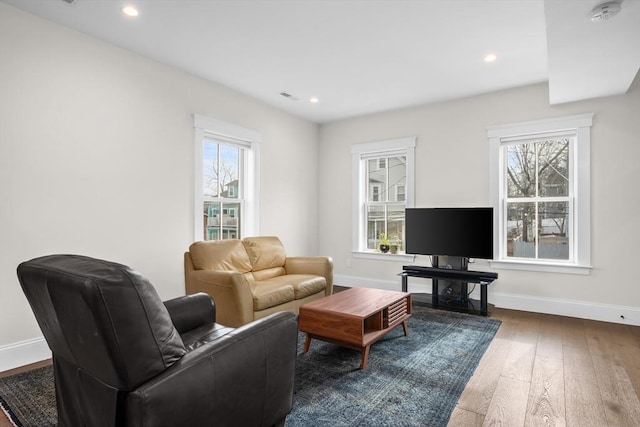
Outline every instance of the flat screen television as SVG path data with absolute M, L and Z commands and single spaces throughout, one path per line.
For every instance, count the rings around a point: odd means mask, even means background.
M 405 212 L 405 236 L 406 242 L 405 253 L 410 254 L 489 259 L 493 259 L 493 208 L 487 207 L 459 208 L 407 208 Z

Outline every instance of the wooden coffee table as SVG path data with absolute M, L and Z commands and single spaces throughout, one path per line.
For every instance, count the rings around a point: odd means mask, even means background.
M 397 326 L 402 325 L 405 337 L 408 333 L 407 319 L 411 316 L 411 294 L 404 292 L 391 291 L 367 288 L 352 288 L 314 301 L 301 306 L 299 310 L 299 329 L 307 334 L 304 346 L 304 353 L 308 351 L 312 339 L 318 339 L 342 346 L 362 351 L 361 369 L 366 368 L 370 346 Z

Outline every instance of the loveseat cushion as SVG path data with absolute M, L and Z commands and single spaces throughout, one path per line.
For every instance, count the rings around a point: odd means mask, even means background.
M 253 299 L 254 311 L 259 311 L 295 300 L 295 292 L 292 286 L 288 285 L 281 280 L 278 280 L 285 276 L 266 280 L 260 282 L 256 282 L 253 291 Z
M 321 276 L 302 274 L 293 274 L 284 276 L 284 279 L 293 286 L 295 294 L 295 299 L 302 299 L 314 294 L 325 290 L 326 286 L 326 279 Z
M 208 241 L 199 241 L 192 244 L 189 248 L 189 250 L 194 267 L 198 270 L 215 270 L 236 271 L 242 273 L 246 273 L 252 270 L 252 266 L 242 241 L 238 239 L 228 239 L 230 240 Z
M 286 258 L 286 253 L 283 245 L 277 236 L 261 236 L 257 237 L 249 237 L 242 240 L 251 265 L 254 272 L 270 268 L 280 267 L 284 267 Z
M 326 279 L 320 276 L 300 274 L 280 276 L 254 283 L 254 310 L 259 311 L 295 300 L 302 299 L 319 292 L 324 292 L 326 285 Z

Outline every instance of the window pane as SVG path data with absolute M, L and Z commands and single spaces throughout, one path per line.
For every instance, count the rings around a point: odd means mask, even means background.
M 569 195 L 569 138 L 546 141 L 538 143 L 539 186 L 539 195 L 542 197 L 556 197 Z
M 204 224 L 203 223 L 204 228 L 203 235 L 204 240 L 218 240 L 220 235 L 219 233 L 221 224 L 220 219 L 220 202 L 215 202 L 205 201 L 204 204 L 203 220 Z
M 218 197 L 219 191 L 218 168 L 218 154 L 219 144 L 209 140 L 205 140 L 203 143 L 203 193 L 205 197 Z
M 385 206 L 367 206 L 367 249 L 377 249 L 380 234 L 385 232 Z
M 380 252 L 381 234 L 385 234 L 390 243 L 389 252 L 393 254 L 404 248 L 405 220 L 404 215 L 407 203 L 412 193 L 412 189 L 407 186 L 407 164 L 411 162 L 413 150 L 409 151 L 409 147 L 413 147 L 415 142 L 406 140 L 407 147 L 401 146 L 405 141 L 389 141 L 388 148 L 381 152 L 379 142 L 371 146 L 372 152 L 359 151 L 363 146 L 359 146 L 356 154 L 360 157 L 358 165 L 359 179 L 353 182 L 358 184 L 358 198 L 361 204 L 362 215 L 358 220 L 357 227 L 362 233 L 358 233 L 361 240 L 357 241 L 357 250 Z
M 510 145 L 506 147 L 507 175 L 507 193 L 508 197 L 535 197 L 535 191 L 536 180 L 535 171 L 535 144 L 519 144 L 517 145 Z
M 203 240 L 216 240 L 234 238 L 239 238 L 241 221 L 240 210 L 240 200 L 242 196 L 242 183 L 240 179 L 242 172 L 244 150 L 238 147 L 213 140 L 203 140 L 203 199 L 204 229 Z
M 221 197 L 228 198 L 238 198 L 239 180 L 238 181 L 240 166 L 240 148 L 234 146 L 221 144 L 220 149 L 220 163 L 218 177 L 222 191 L 221 193 Z
M 564 260 L 569 260 L 569 241 L 568 237 L 569 218 L 568 214 L 569 210 L 569 202 L 544 202 L 539 204 L 539 215 L 540 219 L 539 223 L 538 238 L 539 245 L 538 254 L 538 258 Z
M 240 224 L 239 220 L 240 216 L 240 209 L 241 207 L 239 203 L 223 203 L 222 227 L 223 239 L 232 239 L 239 238 L 240 234 Z
M 380 159 L 371 159 L 366 162 L 367 166 L 366 176 L 368 185 L 367 190 L 367 201 L 371 202 L 374 201 L 386 201 L 387 196 L 385 191 L 386 187 L 387 174 L 387 170 L 384 163 L 380 169 Z
M 388 185 L 389 183 L 387 194 L 390 195 L 390 201 L 404 201 L 404 188 L 406 181 L 406 156 L 396 156 L 387 158 L 389 167 L 388 174 Z M 398 187 L 402 187 L 401 199 L 398 197 L 400 196 Z
M 535 258 L 535 229 L 533 225 L 535 218 L 535 203 L 507 203 L 507 257 L 531 258 Z
M 591 191 L 588 185 L 590 170 L 590 137 L 593 114 L 589 113 L 488 128 L 492 156 L 496 154 L 501 162 L 500 169 L 491 171 L 492 191 L 492 199 L 498 201 L 494 207 L 499 209 L 501 232 L 499 255 L 504 260 L 517 261 L 516 257 L 525 257 L 527 262 L 512 264 L 519 269 L 571 272 L 574 266 L 579 273 L 588 273 L 586 266 L 591 264 L 589 211 Z
M 387 234 L 392 244 L 399 244 L 399 249 L 404 248 L 404 243 L 403 245 L 404 237 L 405 211 L 405 205 L 389 205 L 387 211 L 388 218 L 387 223 Z

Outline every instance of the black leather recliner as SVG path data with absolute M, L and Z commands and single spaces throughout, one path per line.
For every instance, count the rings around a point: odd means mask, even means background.
M 139 273 L 123 265 L 76 255 L 51 255 L 24 262 L 18 266 L 18 277 L 49 347 L 52 351 L 59 426 L 173 426 L 263 426 L 282 425 L 292 406 L 297 337 L 297 317 L 291 313 L 281 312 L 235 329 L 215 323 L 215 304 L 207 294 L 196 294 L 162 302 L 150 282 Z

